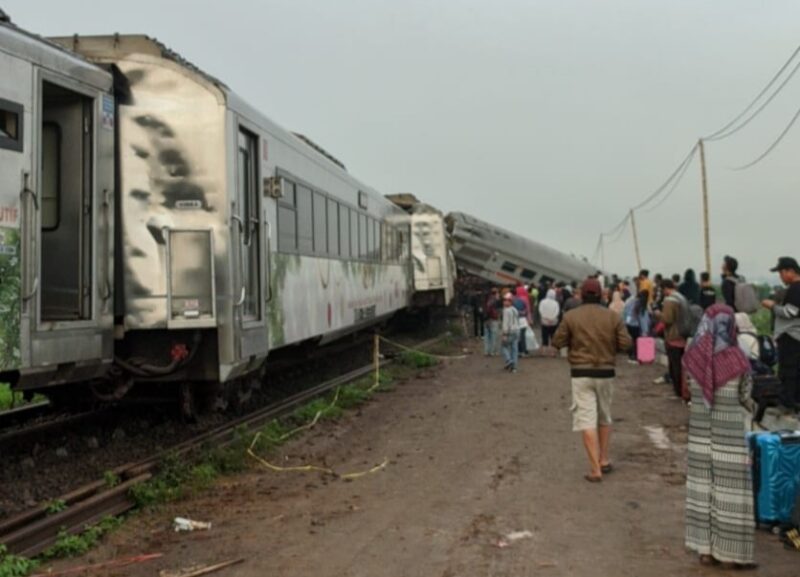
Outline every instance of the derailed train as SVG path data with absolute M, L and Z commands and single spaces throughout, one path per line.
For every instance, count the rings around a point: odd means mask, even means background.
M 306 137 L 286 131 L 262 115 L 222 83 L 147 36 L 64 37 L 47 41 L 0 20 L 0 380 L 24 391 L 45 391 L 53 397 L 76 394 L 64 384 L 89 383 L 95 396 L 120 399 L 136 383 L 179 383 L 186 399 L 198 390 L 215 395 L 225 389 L 218 384 L 258 385 L 270 353 L 296 345 L 319 345 L 378 323 L 409 307 L 450 303 L 455 273 L 442 213 L 422 205 L 407 212 L 349 174 L 342 163 Z

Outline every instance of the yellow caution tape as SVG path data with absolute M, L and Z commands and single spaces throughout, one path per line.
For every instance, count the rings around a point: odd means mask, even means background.
M 254 438 L 250 446 L 247 450 L 247 454 L 265 467 L 276 472 L 318 472 L 330 474 L 336 477 L 349 480 L 358 478 L 384 470 L 390 461 L 386 459 L 380 464 L 375 466 L 368 470 L 359 472 L 344 474 L 338 474 L 331 468 L 312 465 L 307 465 L 283 467 L 270 463 L 258 455 L 254 451 L 254 447 L 262 433 L 257 433 Z
M 452 356 L 440 355 L 430 353 L 409 347 L 388 339 L 380 335 L 380 339 L 389 344 L 397 347 L 409 352 L 414 352 L 436 358 L 441 359 L 450 359 L 457 360 L 464 359 L 468 357 L 468 355 L 456 355 Z

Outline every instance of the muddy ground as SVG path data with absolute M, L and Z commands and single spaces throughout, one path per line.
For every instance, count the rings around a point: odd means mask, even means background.
M 621 365 L 613 411 L 617 420 L 612 453 L 616 468 L 601 484 L 589 484 L 582 478 L 588 467 L 578 437 L 570 432 L 568 371 L 564 359 L 524 358 L 516 376 L 501 371 L 499 359 L 482 357 L 476 342 L 470 343 L 473 354 L 463 360 L 453 360 L 399 386 L 338 421 L 325 423 L 285 447 L 273 463 L 324 465 L 342 473 L 366 470 L 389 459 L 385 469 L 353 480 L 336 479 L 318 473 L 274 472 L 259 468 L 248 474 L 224 479 L 209 494 L 136 517 L 84 559 L 60 563 L 58 568 L 145 553 L 164 552 L 159 560 L 97 575 L 153 576 L 159 572 L 244 557 L 245 563 L 216 573 L 221 576 L 365 577 L 426 576 L 627 576 L 644 577 L 722 575 L 722 570 L 702 567 L 683 548 L 683 509 L 687 409 L 670 395 L 670 386 L 651 383 L 662 368 Z M 800 555 L 785 551 L 775 536 L 761 531 L 758 536 L 758 575 L 772 577 L 800 575 Z M 214 523 L 210 532 L 172 533 L 171 518 L 180 515 Z M 522 531 L 517 541 L 505 536 Z

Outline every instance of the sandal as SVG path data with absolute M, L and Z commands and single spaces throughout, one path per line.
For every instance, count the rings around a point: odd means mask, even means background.
M 609 463 L 605 465 L 601 465 L 601 473 L 606 474 L 610 473 L 614 470 L 613 465 L 613 464 L 609 462 Z
M 602 476 L 595 476 L 588 474 L 584 475 L 585 480 L 591 483 L 598 483 L 602 482 Z

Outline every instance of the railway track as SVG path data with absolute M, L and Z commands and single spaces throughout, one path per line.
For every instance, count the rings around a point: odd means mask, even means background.
M 105 480 L 98 480 L 78 488 L 58 498 L 67 507 L 61 512 L 50 514 L 46 503 L 15 515 L 0 522 L 0 544 L 5 545 L 10 553 L 31 557 L 40 554 L 54 544 L 62 531 L 72 534 L 80 533 L 87 526 L 98 522 L 105 517 L 119 515 L 134 508 L 135 504 L 130 495 L 130 488 L 152 478 L 161 463 L 167 455 L 182 456 L 206 445 L 225 446 L 236 440 L 243 430 L 256 430 L 274 419 L 286 416 L 300 406 L 338 387 L 356 380 L 374 371 L 374 364 L 369 364 L 315 386 L 182 442 L 142 461 L 127 463 L 112 470 L 121 481 L 120 485 L 110 488 Z M 437 337 L 414 345 L 419 349 L 429 348 L 443 337 Z M 387 366 L 393 360 L 381 360 L 381 367 Z
M 33 419 L 48 415 L 54 410 L 49 401 L 43 401 L 24 405 L 11 409 L 0 411 L 0 430 L 17 425 Z

